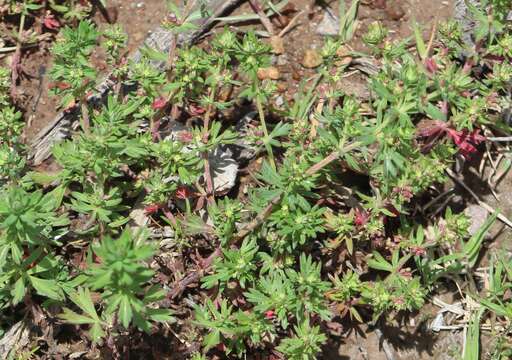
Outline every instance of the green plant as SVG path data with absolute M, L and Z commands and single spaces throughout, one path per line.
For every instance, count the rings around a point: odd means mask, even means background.
M 4 202 L 0 204 L 0 268 L 2 272 L 0 279 L 0 306 L 4 308 L 10 304 L 16 304 L 23 300 L 24 296 L 33 289 L 40 295 L 56 300 L 63 300 L 63 295 L 59 285 L 60 272 L 66 273 L 64 265 L 53 252 L 52 247 L 59 244 L 58 238 L 66 232 L 65 228 L 61 230 L 57 230 L 69 224 L 67 217 L 58 215 L 56 211 L 62 199 L 62 189 L 58 188 L 53 191 L 43 195 L 41 191 L 29 193 L 19 187 L 8 187 L 1 192 Z
M 321 349 L 321 345 L 325 343 L 327 339 L 325 335 L 321 334 L 318 326 L 311 327 L 308 320 L 305 320 L 294 327 L 295 332 L 295 336 L 293 337 L 283 339 L 277 349 L 285 355 L 287 359 L 294 360 L 303 360 L 316 359 Z
M 117 240 L 107 237 L 103 238 L 101 242 L 93 246 L 93 252 L 99 259 L 99 264 L 93 264 L 87 273 L 88 277 L 87 282 L 93 290 L 99 291 L 105 304 L 105 316 L 114 315 L 123 327 L 127 329 L 130 323 L 149 333 L 151 325 L 149 321 L 172 321 L 171 312 L 166 309 L 156 308 L 149 306 L 165 296 L 165 292 L 155 286 L 143 287 L 152 279 L 154 272 L 142 262 L 152 256 L 154 251 L 154 247 L 144 243 L 144 238 L 139 234 L 134 234 L 129 230 L 124 230 Z
M 87 95 L 94 87 L 97 73 L 89 62 L 89 58 L 97 42 L 97 38 L 99 34 L 94 25 L 89 21 L 84 20 L 79 23 L 78 27 L 74 29 L 67 27 L 62 30 L 62 37 L 53 45 L 52 52 L 55 58 L 54 65 L 49 73 L 52 79 L 56 82 L 55 86 L 52 90 L 54 94 L 61 96 L 61 105 L 65 108 L 70 108 L 74 106 L 76 101 L 80 101 L 81 110 L 82 110 L 83 129 L 86 133 L 90 133 L 89 114 L 87 102 Z
M 222 289 L 231 281 L 237 281 L 242 289 L 255 281 L 254 272 L 256 270 L 255 257 L 258 251 L 258 248 L 254 240 L 251 242 L 243 242 L 239 249 L 233 250 L 228 249 L 223 251 L 223 258 L 215 260 L 213 267 L 214 274 L 207 276 L 203 279 L 203 286 L 206 288 L 210 288 L 217 285 Z

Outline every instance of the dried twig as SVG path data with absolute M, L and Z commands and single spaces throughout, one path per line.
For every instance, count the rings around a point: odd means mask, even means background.
M 463 180 L 462 180 L 454 174 L 452 170 L 446 169 L 446 173 L 456 182 L 460 185 L 467 191 L 469 192 L 472 197 L 476 200 L 478 204 L 492 214 L 497 213 L 497 218 L 510 228 L 512 228 L 512 222 L 506 217 L 490 206 L 479 198 L 468 185 L 465 184 Z
M 505 137 L 487 137 L 486 139 L 490 141 L 497 142 L 512 142 L 512 136 L 507 136 Z
M 274 35 L 274 28 L 270 20 L 266 14 L 265 13 L 259 1 L 260 0 L 249 0 L 249 3 L 254 12 L 258 15 L 262 24 L 270 35 Z
M 382 349 L 387 359 L 388 360 L 395 360 L 394 352 L 393 350 L 387 341 L 384 337 L 382 331 L 378 328 L 375 329 L 375 333 L 379 339 L 379 343 L 383 344 L 382 345 Z

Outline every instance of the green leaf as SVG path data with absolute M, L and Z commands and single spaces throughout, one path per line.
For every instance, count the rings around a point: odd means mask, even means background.
M 39 185 L 43 185 L 46 186 L 59 179 L 59 173 L 55 174 L 43 172 L 33 171 L 32 171 L 27 174 L 30 179 L 35 183 Z
M 29 276 L 29 279 L 32 285 L 38 294 L 42 295 L 54 300 L 63 300 L 62 292 L 60 288 L 55 280 L 50 280 L 38 278 L 33 276 Z
M 416 46 L 418 54 L 421 59 L 421 60 L 425 60 L 427 56 L 427 50 L 424 42 L 422 33 L 420 28 L 418 24 L 414 23 L 413 27 L 414 29 L 414 33 L 416 42 Z
M 147 313 L 150 319 L 154 321 L 161 322 L 171 322 L 175 319 L 172 316 L 172 311 L 169 309 L 147 309 Z
M 221 342 L 220 337 L 220 331 L 216 329 L 212 329 L 205 337 L 203 343 L 205 347 L 205 351 L 206 351 L 214 347 Z
M 146 45 L 144 45 L 140 50 L 143 55 L 152 60 L 161 61 L 167 61 L 168 59 L 168 54 L 165 53 L 154 49 Z
M 128 328 L 130 323 L 132 319 L 133 313 L 129 297 L 125 295 L 120 298 L 122 299 L 121 300 L 119 306 L 119 318 L 121 322 L 125 328 Z
M 379 270 L 381 270 L 389 272 L 393 272 L 393 266 L 388 262 L 387 262 L 381 254 L 377 252 L 373 252 L 373 255 L 374 259 L 369 259 L 367 263 L 369 267 Z
M 19 278 L 15 283 L 12 291 L 13 301 L 12 299 L 14 305 L 18 303 L 24 298 L 26 290 L 25 284 L 23 278 Z
M 50 4 L 50 7 L 57 12 L 61 13 L 65 13 L 69 11 L 69 7 L 62 5 L 54 4 Z
M 81 324 L 93 324 L 97 321 L 96 320 L 86 316 L 82 315 L 79 314 L 65 307 L 63 313 L 59 315 L 60 316 L 58 317 L 67 322 L 80 325 Z
M 483 312 L 483 308 L 478 311 L 472 313 L 469 324 L 465 343 L 464 348 L 463 360 L 480 360 L 480 318 Z
M 477 262 L 481 247 L 486 234 L 489 229 L 494 223 L 499 213 L 496 212 L 492 214 L 480 228 L 477 233 L 472 236 L 464 246 L 463 251 L 465 257 L 467 261 L 470 268 L 473 268 Z

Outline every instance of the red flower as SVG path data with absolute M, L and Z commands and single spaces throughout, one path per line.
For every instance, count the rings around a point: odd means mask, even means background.
M 359 227 L 364 225 L 368 222 L 370 215 L 364 210 L 361 211 L 360 209 L 356 208 L 354 211 L 354 219 L 355 225 Z
M 189 105 L 189 111 L 190 115 L 194 116 L 198 116 L 204 113 L 205 113 L 206 110 L 202 107 L 193 103 Z
M 431 141 L 425 148 L 429 148 L 433 145 L 432 142 L 437 139 L 437 137 L 444 133 L 450 137 L 458 148 L 461 154 L 466 158 L 477 151 L 476 146 L 485 141 L 485 137 L 480 134 L 480 129 L 474 129 L 471 133 L 466 129 L 459 131 L 448 127 L 448 124 L 442 121 L 436 120 L 426 121 L 419 124 L 417 132 L 419 137 L 429 137 Z
M 216 345 L 217 350 L 223 352 L 227 351 L 226 350 L 226 346 L 222 343 L 220 343 Z
M 410 249 L 412 253 L 416 256 L 421 256 L 426 254 L 426 250 L 422 247 L 418 246 L 412 246 Z
M 176 191 L 176 195 L 175 193 L 176 198 L 184 200 L 190 198 L 191 194 L 190 190 L 185 186 L 180 186 Z
M 57 88 L 61 90 L 65 90 L 71 88 L 71 85 L 69 83 L 63 82 L 57 82 L 50 84 L 49 88 Z
M 152 204 L 145 207 L 144 210 L 145 214 L 152 214 L 156 213 L 160 208 L 160 205 L 156 204 Z
M 432 73 L 432 74 L 437 72 L 438 68 L 436 62 L 434 58 L 427 58 L 424 63 L 426 68 L 428 72 Z
M 178 140 L 184 143 L 188 143 L 192 142 L 193 138 L 193 136 L 192 132 L 188 131 L 183 131 L 178 134 Z
M 166 105 L 167 100 L 163 97 L 158 97 L 160 98 L 155 99 L 152 104 L 152 108 L 155 110 L 158 110 L 164 108 Z
M 475 129 L 470 134 L 467 129 L 460 131 L 448 128 L 446 131 L 448 135 L 458 147 L 461 154 L 466 158 L 477 151 L 476 146 L 485 141 L 485 137 L 479 134 L 479 129 Z
M 274 318 L 275 316 L 275 312 L 272 310 L 267 310 L 265 313 L 265 318 L 270 320 Z
M 47 28 L 51 30 L 56 30 L 60 28 L 60 24 L 55 18 L 53 15 L 48 13 L 45 17 L 43 21 L 43 25 Z

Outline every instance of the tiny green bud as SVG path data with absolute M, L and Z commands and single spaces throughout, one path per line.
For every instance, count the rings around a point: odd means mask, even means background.
M 369 25 L 367 33 L 363 36 L 363 40 L 366 45 L 371 46 L 376 46 L 380 44 L 386 37 L 388 33 L 388 29 L 383 26 L 380 22 L 376 21 Z

